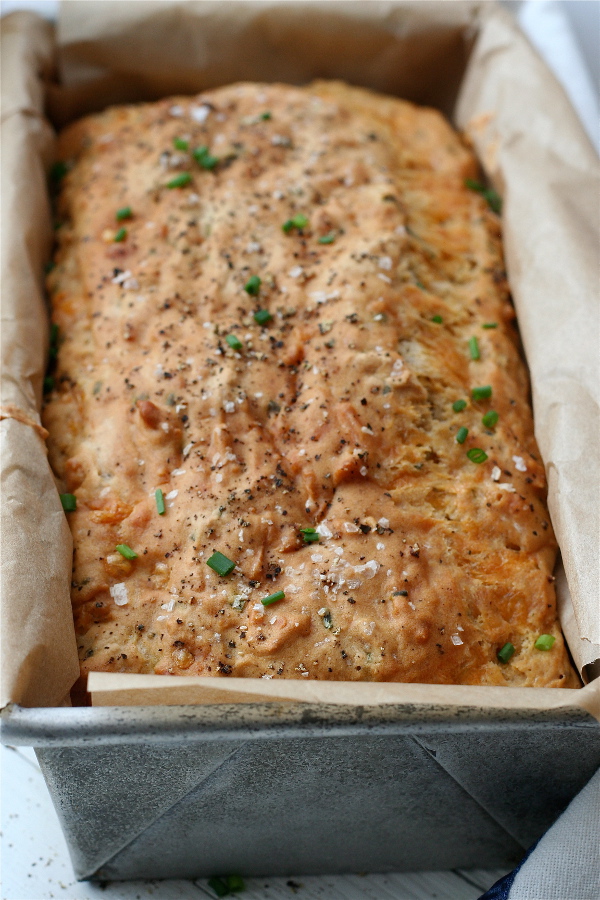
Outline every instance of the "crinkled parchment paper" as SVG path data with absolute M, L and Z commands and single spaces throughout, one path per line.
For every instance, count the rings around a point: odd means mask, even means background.
M 599 361 L 597 304 L 598 288 L 598 160 L 563 92 L 506 12 L 493 3 L 287 2 L 121 2 L 69 2 L 62 5 L 57 32 L 31 13 L 14 13 L 2 22 L 2 191 L 3 383 L 2 529 L 2 701 L 30 706 L 59 704 L 79 674 L 69 599 L 71 541 L 37 425 L 47 332 L 40 276 L 50 249 L 50 216 L 43 178 L 52 154 L 53 135 L 42 114 L 43 88 L 55 126 L 111 103 L 151 99 L 246 79 L 301 83 L 316 77 L 335 77 L 439 107 L 470 137 L 488 177 L 504 196 L 504 229 L 507 266 L 532 379 L 537 439 L 548 471 L 550 508 L 567 575 L 558 574 L 561 619 L 575 662 L 586 680 L 600 655 L 599 550 Z M 599 679 L 579 691 L 422 685 L 276 682 L 252 680 L 94 674 L 89 678 L 95 702 L 119 704 L 233 702 L 265 699 L 370 704 L 407 702 L 541 709 L 579 704 L 600 718 Z

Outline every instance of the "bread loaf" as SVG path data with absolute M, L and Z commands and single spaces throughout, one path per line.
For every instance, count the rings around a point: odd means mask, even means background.
M 475 157 L 438 112 L 337 83 L 318 82 L 305 88 L 243 83 L 188 97 L 110 109 L 71 125 L 59 138 L 59 155 L 66 168 L 58 201 L 57 263 L 47 279 L 60 350 L 45 410 L 52 466 L 76 509 L 68 513 L 75 544 L 72 597 L 82 671 L 532 686 L 577 686 L 557 620 L 552 573 L 556 548 L 546 505 L 544 468 L 534 439 L 528 385 L 503 266 L 499 218 L 464 180 L 478 178 Z

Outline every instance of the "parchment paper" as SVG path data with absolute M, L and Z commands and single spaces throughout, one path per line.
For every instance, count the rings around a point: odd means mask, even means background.
M 40 272 L 48 251 L 49 221 L 42 174 L 50 146 L 50 134 L 42 120 L 39 72 L 45 68 L 48 109 L 58 125 L 108 104 L 190 92 L 241 79 L 303 82 L 316 77 L 335 77 L 440 107 L 470 136 L 487 174 L 504 196 L 504 224 L 507 265 L 532 378 L 537 437 L 549 474 L 551 512 L 564 559 L 572 605 L 565 591 L 561 601 L 567 639 L 582 675 L 600 654 L 600 610 L 598 600 L 599 435 L 597 294 L 598 290 L 598 160 L 565 96 L 507 13 L 492 3 L 265 2 L 70 2 L 62 4 L 57 40 L 60 84 L 46 81 L 54 58 L 51 28 L 29 13 L 15 13 L 3 21 L 3 141 L 10 151 L 4 151 L 2 225 L 5 364 L 8 373 L 6 397 L 36 422 L 47 330 L 40 294 Z M 3 530 L 3 704 L 12 701 L 31 706 L 58 704 L 78 673 L 69 599 L 70 541 L 40 437 L 31 426 L 8 417 L 0 425 L 4 434 L 3 477 L 11 518 Z M 234 697 L 240 702 L 280 697 L 298 702 L 349 702 L 357 687 L 364 702 L 428 702 L 460 704 L 467 690 L 473 704 L 528 708 L 582 705 L 600 718 L 599 682 L 577 691 L 413 685 L 356 685 L 235 679 L 172 678 L 95 673 L 90 681 L 95 703 L 216 702 L 215 697 Z

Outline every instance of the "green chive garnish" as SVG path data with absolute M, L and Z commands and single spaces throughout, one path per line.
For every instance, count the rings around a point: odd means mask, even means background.
M 487 329 L 494 329 L 498 327 L 498 323 L 494 322 L 489 322 L 491 323 L 486 323 L 482 324 L 482 328 Z
M 260 116 L 261 119 L 265 121 L 269 120 L 273 117 L 270 111 L 264 111 Z
M 53 376 L 45 376 L 43 382 L 43 390 L 44 394 L 51 392 L 54 388 L 55 384 L 55 380 Z
M 254 296 L 258 295 L 260 288 L 262 282 L 261 281 L 260 277 L 256 275 L 252 275 L 248 280 L 244 287 L 245 291 L 250 295 Z
M 138 555 L 132 548 L 125 544 L 118 544 L 115 549 L 125 558 L 129 560 L 137 559 Z
M 60 496 L 61 503 L 64 511 L 67 512 L 75 511 L 77 507 L 77 503 L 76 496 L 70 493 L 62 493 L 58 496 Z
M 466 408 L 467 402 L 463 399 L 459 399 L 452 404 L 452 408 L 454 412 L 460 412 Z
M 229 889 L 232 893 L 243 891 L 245 890 L 245 885 L 244 881 L 242 877 L 238 875 L 230 875 L 226 876 L 225 880 Z
M 480 354 L 478 342 L 477 338 L 478 337 L 474 336 L 469 339 L 469 348 L 470 356 L 472 360 L 480 360 Z
M 277 602 L 285 598 L 285 593 L 282 589 L 262 599 L 261 602 L 263 606 L 267 606 Z
M 492 410 L 485 414 L 482 418 L 482 422 L 485 427 L 492 428 L 498 423 L 499 415 L 496 411 Z
M 535 649 L 546 651 L 550 650 L 555 642 L 555 636 L 547 634 L 541 634 L 537 639 L 534 645 Z
M 480 194 L 485 199 L 489 206 L 495 213 L 500 214 L 502 206 L 502 200 L 498 193 L 494 189 L 486 187 L 486 186 L 472 179 L 465 179 L 465 186 L 471 190 Z
M 121 242 L 125 240 L 127 236 L 127 230 L 125 227 L 121 227 L 114 235 L 114 242 Z
M 131 207 L 127 206 L 119 209 L 116 213 L 116 220 L 120 222 L 128 219 L 132 218 L 133 213 Z
M 443 319 L 441 315 L 436 315 L 431 318 L 431 321 L 437 324 L 441 324 L 443 323 Z
M 211 154 L 207 146 L 200 146 L 195 149 L 192 154 L 200 166 L 205 169 L 210 170 L 214 169 L 219 162 L 219 158 Z
M 458 431 L 455 438 L 456 442 L 460 444 L 464 443 L 468 435 L 468 429 L 465 427 L 461 427 Z
M 241 350 L 243 347 L 242 343 L 237 336 L 232 334 L 228 334 L 225 338 L 226 343 L 234 350 L 237 351 Z
M 488 459 L 488 455 L 480 448 L 472 448 L 467 451 L 467 456 L 471 461 L 475 463 L 480 464 L 484 462 Z
M 492 395 L 492 387 L 489 385 L 484 386 L 474 387 L 471 392 L 471 397 L 475 400 L 489 399 Z
M 273 317 L 269 311 L 265 309 L 260 309 L 253 314 L 254 320 L 260 325 L 264 325 L 271 321 Z
M 192 180 L 192 175 L 186 172 L 183 172 L 174 177 L 173 179 L 166 183 L 166 187 L 170 189 L 180 188 L 184 187 L 189 184 Z
M 282 226 L 282 228 L 285 233 L 289 233 L 293 229 L 301 229 L 305 227 L 309 224 L 309 220 L 302 214 L 298 214 L 293 217 L 287 220 Z
M 173 145 L 175 149 L 182 151 L 187 151 L 189 148 L 189 142 L 183 138 L 175 137 L 173 141 Z
M 500 661 L 507 664 L 515 652 L 515 648 L 513 644 L 508 642 L 497 652 L 497 656 Z
M 335 231 L 333 231 L 317 239 L 319 244 L 332 244 L 337 236 Z
M 208 886 L 214 891 L 218 898 L 225 897 L 230 893 L 230 889 L 227 884 L 224 880 L 218 877 L 211 877 L 208 881 Z
M 156 503 L 157 511 L 159 515 L 164 515 L 166 510 L 165 505 L 164 495 L 162 489 L 158 488 L 155 492 L 155 499 Z
M 50 170 L 49 176 L 51 181 L 56 185 L 59 184 L 62 179 L 69 171 L 69 167 L 67 163 L 63 161 L 56 161 L 53 165 Z
M 320 536 L 313 527 L 309 527 L 301 529 L 300 528 L 300 532 L 303 536 L 303 541 L 306 543 L 317 542 L 320 540 Z
M 228 575 L 232 572 L 236 565 L 237 564 L 218 551 L 215 551 L 207 561 L 207 565 L 217 573 L 222 576 Z

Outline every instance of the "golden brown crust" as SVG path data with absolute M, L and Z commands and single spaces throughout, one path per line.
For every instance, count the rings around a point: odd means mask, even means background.
M 463 182 L 477 173 L 474 158 L 437 112 L 335 83 L 317 83 L 303 89 L 277 85 L 235 85 L 192 97 L 113 109 L 78 122 L 60 136 L 60 158 L 75 161 L 60 197 L 57 264 L 48 281 L 61 338 L 56 388 L 44 410 L 54 468 L 79 505 L 70 518 L 76 547 L 72 594 L 83 670 L 570 687 L 577 685 L 556 619 L 552 579 L 555 545 L 545 503 L 545 476 L 533 435 L 526 373 L 519 353 L 503 268 L 498 220 Z M 183 149 L 173 149 L 175 137 L 206 147 L 221 161 L 210 171 Z M 231 576 L 219 577 L 205 563 L 216 549 L 238 564 Z M 130 206 L 124 239 L 114 242 L 117 209 Z M 496 651 L 510 640 L 517 650 L 508 664 L 499 663 Z M 300 528 L 318 526 L 321 540 L 304 545 Z M 557 640 L 547 653 L 532 646 L 541 632 Z M 472 387 L 491 385 L 492 399 L 471 400 Z M 266 328 L 252 319 L 259 306 L 274 314 Z M 466 452 L 478 446 L 489 456 L 481 465 L 470 461 Z M 116 544 L 130 545 L 139 556 L 130 562 L 115 551 Z M 160 487 L 166 498 L 166 514 L 159 517 L 153 494 Z M 286 598 L 265 608 L 260 599 L 280 589 Z M 496 427 L 484 427 L 481 417 L 492 409 L 499 413 Z M 258 297 L 243 288 L 254 275 L 262 279 Z M 282 230 L 285 221 L 304 215 L 309 225 Z M 192 176 L 182 188 L 165 186 L 183 172 Z M 480 359 L 470 359 L 470 338 L 477 337 Z M 459 427 L 470 429 L 464 444 L 455 441 Z M 237 336 L 243 349 L 230 348 L 225 335 Z M 459 398 L 469 401 L 460 413 L 451 406 Z

